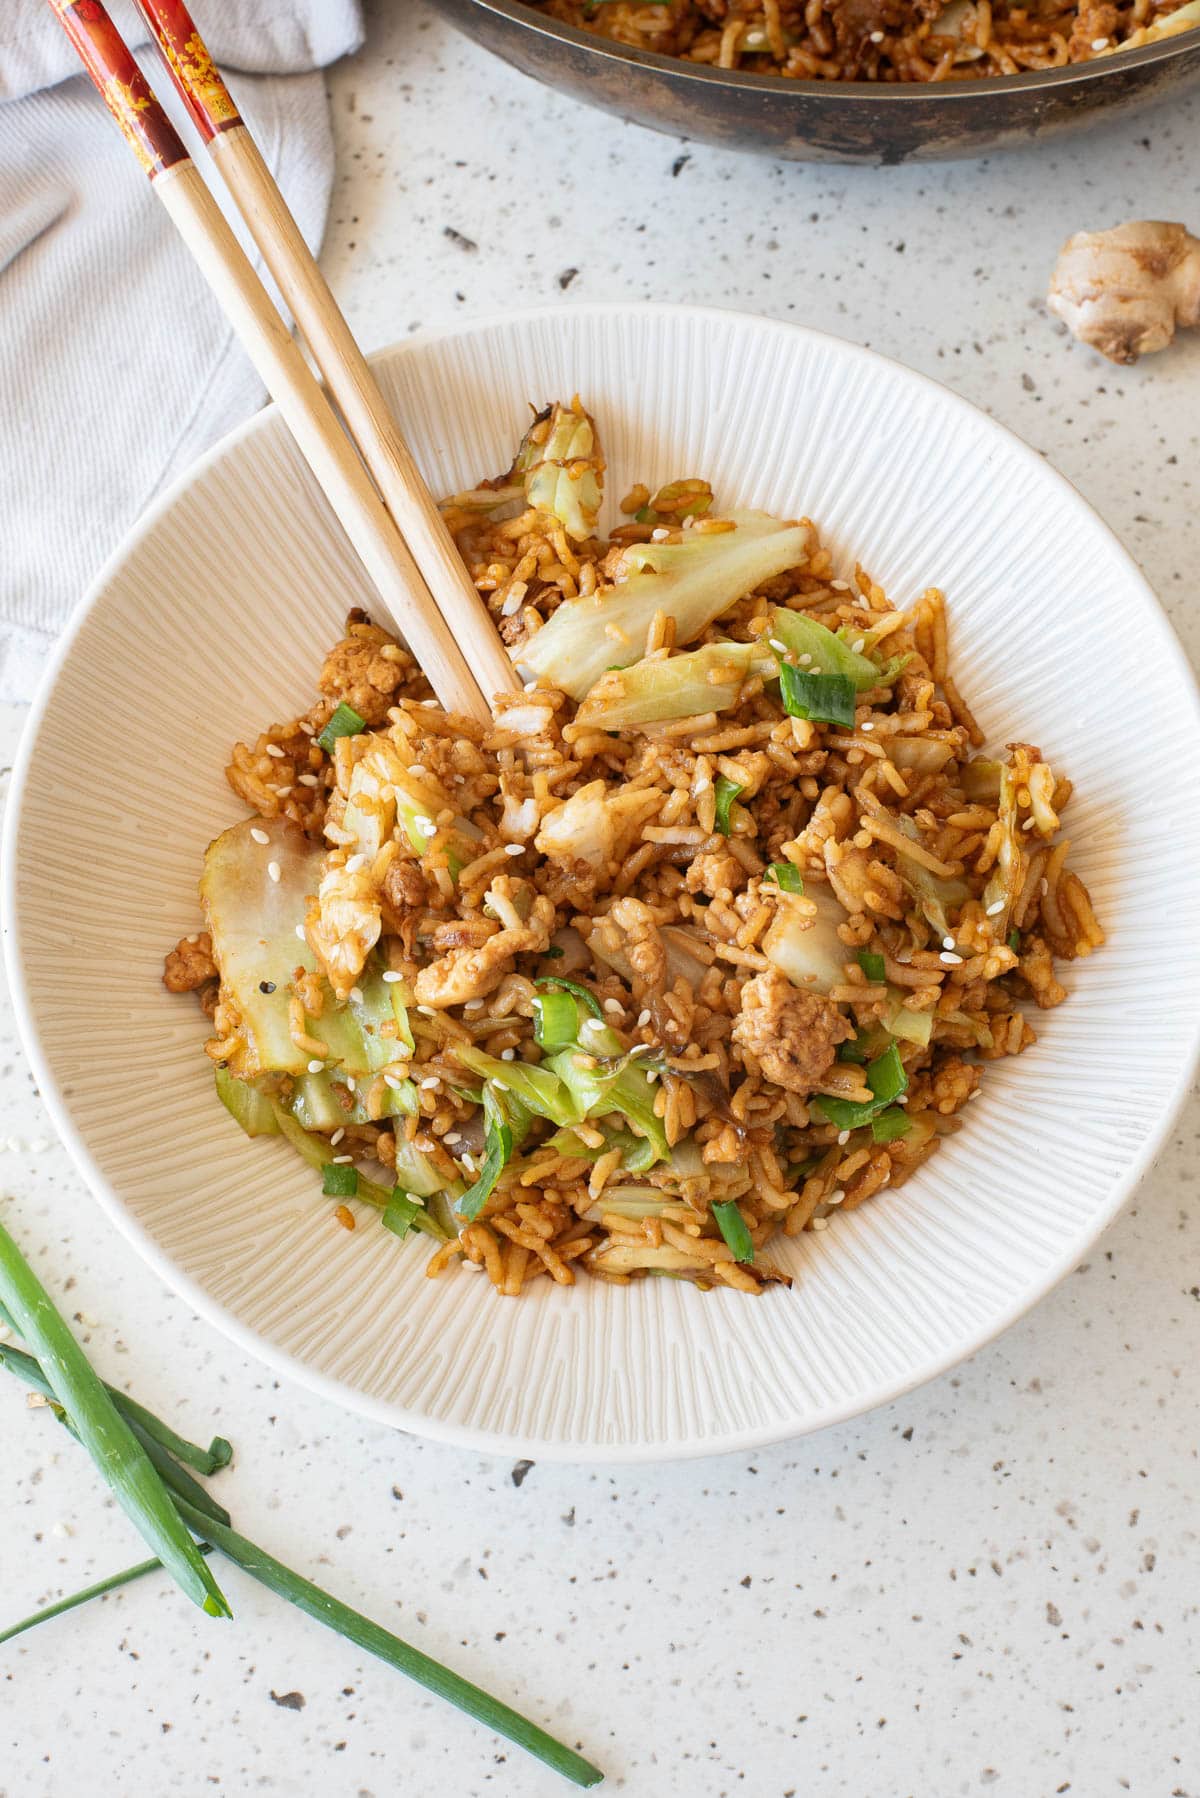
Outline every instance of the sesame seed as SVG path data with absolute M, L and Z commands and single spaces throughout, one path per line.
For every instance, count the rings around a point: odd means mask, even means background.
M 1040 891 L 1043 896 L 1049 893 L 1049 883 L 1047 878 L 1043 877 L 1040 883 Z
M 437 825 L 433 820 L 425 816 L 417 816 L 414 821 L 417 828 L 427 839 L 437 835 Z
M 1005 908 L 1005 901 L 1001 899 L 994 902 L 986 908 L 986 916 L 995 916 L 1001 913 Z
M 515 1058 L 515 1048 L 509 1047 L 502 1050 L 499 1058 L 504 1061 L 513 1061 Z
M 1026 819 L 1022 825 L 1022 830 L 1029 831 L 1033 829 L 1035 821 L 1033 817 Z
M 868 720 L 863 722 L 859 728 L 864 732 L 872 732 L 875 728 L 874 721 Z
M 357 1086 L 357 1081 L 355 1077 L 351 1076 L 346 1076 L 345 1081 L 345 1085 L 352 1094 L 356 1092 Z
M 820 675 L 823 671 L 820 665 L 813 663 L 810 672 L 815 675 Z
M 429 1076 L 419 1082 L 420 1090 L 435 1090 L 439 1085 L 439 1078 L 436 1076 Z
M 319 777 L 314 774 L 301 774 L 298 778 L 299 783 L 310 788 L 315 788 L 319 783 Z
M 509 843 L 505 845 L 505 853 L 510 856 L 515 857 L 519 856 L 524 853 L 525 845 L 518 843 Z
M 349 1154 L 338 1156 L 333 1157 L 333 1165 L 347 1165 L 353 1162 L 353 1156 Z
M 652 1069 L 648 1069 L 646 1073 L 646 1079 L 648 1084 L 652 1084 L 656 1082 L 658 1078 L 658 1074 L 656 1070 Z
M 844 592 L 849 590 L 849 584 L 846 580 L 836 579 L 830 583 L 833 590 Z
M 622 1004 L 613 997 L 603 999 L 603 1009 L 613 1015 L 619 1015 L 623 1014 L 624 1008 Z
M 651 1014 L 649 1008 L 642 1010 L 637 1019 L 637 1027 L 644 1027 L 651 1022 Z
M 389 969 L 383 972 L 382 978 L 385 983 L 391 984 L 400 982 L 403 978 L 402 973 Z
M 477 1165 L 474 1156 L 468 1151 L 463 1151 L 460 1158 L 463 1164 L 471 1174 L 477 1173 Z
M 476 1012 L 484 1008 L 484 1000 L 476 998 L 465 1002 L 463 1009 L 468 1012 Z
M 314 1074 L 323 1071 L 324 1063 L 321 1059 L 312 1059 L 307 1063 L 308 1072 Z
M 526 693 L 531 693 L 535 691 L 538 683 L 535 678 L 524 683 L 522 690 Z
M 195 945 L 198 941 L 198 933 L 190 933 L 186 938 L 187 943 L 190 945 Z
M 302 942 L 306 942 L 306 933 L 304 925 L 298 924 L 295 928 L 295 933 L 298 939 Z
M 845 1189 L 838 1188 L 833 1191 L 829 1197 L 828 1203 L 832 1205 L 840 1204 L 846 1198 L 846 1193 Z
M 293 790 L 291 785 L 285 786 L 277 786 L 274 790 L 279 798 L 285 798 L 289 797 Z
M 837 1141 L 839 1146 L 844 1146 L 849 1142 L 850 1136 L 850 1132 L 847 1128 L 838 1133 Z
M 943 947 L 948 950 L 953 950 L 955 947 L 955 938 L 949 935 L 943 938 Z
M 777 639 L 768 639 L 769 646 L 779 654 L 786 654 L 786 645 Z
M 852 649 L 854 653 L 861 653 L 865 645 L 865 638 L 859 637 L 852 645 Z
M 524 596 L 524 591 L 519 592 L 514 588 L 509 593 L 501 606 L 501 616 L 506 618 L 512 616 L 520 609 Z
M 967 1096 L 967 1102 L 969 1102 L 981 1096 L 982 1096 L 982 1088 L 977 1088 Z
M 507 1084 L 498 1080 L 493 1080 L 492 1084 L 494 1089 L 499 1092 L 506 1093 L 511 1090 Z
M 417 1012 L 423 1016 L 433 1018 L 436 1014 L 435 1008 L 422 1004 L 416 1006 Z
M 360 871 L 367 861 L 366 855 L 362 853 L 356 853 L 347 859 L 345 866 L 345 871 L 352 874 Z
M 363 1002 L 363 995 L 361 989 L 356 985 L 351 987 L 348 994 L 348 998 L 351 1003 L 360 1004 Z
M 266 747 L 266 753 L 273 758 L 282 759 L 284 756 L 284 751 L 278 746 L 274 744 L 268 744 Z
M 330 1138 L 330 1146 L 336 1146 L 345 1136 L 345 1128 L 340 1126 Z
M 268 875 L 272 882 L 278 883 L 281 878 L 281 868 L 278 862 L 273 860 L 268 865 Z
M 393 1090 L 399 1090 L 402 1083 L 398 1077 L 389 1073 L 385 1073 L 383 1077 L 386 1085 Z
M 960 965 L 963 960 L 963 956 L 950 952 L 942 952 L 939 958 L 944 965 L 951 966 Z
M 812 1223 L 812 1227 L 813 1231 L 825 1231 L 828 1227 L 828 1220 L 822 1217 L 820 1218 L 815 1218 Z
M 801 666 L 806 666 L 812 663 L 812 658 L 811 654 L 806 653 L 799 656 L 798 660 Z
M 664 527 L 657 527 L 652 531 L 651 540 L 655 542 L 661 542 L 666 540 L 670 534 L 668 529 Z
M 884 41 L 884 33 L 877 29 L 869 34 L 871 43 L 879 44 Z
M 252 827 L 250 833 L 253 840 L 260 845 L 266 845 L 270 840 L 269 833 L 257 827 Z
M 1100 51 L 1104 49 L 1108 46 L 1109 40 L 1107 37 L 1101 37 L 1091 41 L 1091 47 L 1093 51 Z
M 462 1140 L 461 1134 L 457 1132 L 447 1132 L 443 1139 L 446 1144 L 453 1145 L 459 1144 Z

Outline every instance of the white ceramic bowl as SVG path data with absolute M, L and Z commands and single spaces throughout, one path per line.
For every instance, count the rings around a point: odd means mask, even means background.
M 308 704 L 321 654 L 367 587 L 278 417 L 269 410 L 229 438 L 151 511 L 104 572 L 56 661 L 27 730 L 9 815 L 6 864 L 9 967 L 24 1038 L 46 1101 L 102 1206 L 164 1278 L 246 1350 L 371 1417 L 479 1449 L 594 1461 L 661 1459 L 754 1446 L 850 1417 L 937 1374 L 994 1337 L 1075 1265 L 1145 1170 L 1185 1089 L 1200 1020 L 1198 706 L 1190 671 L 1138 569 L 1080 497 L 1033 452 L 946 390 L 864 350 L 799 328 L 717 312 L 616 305 L 526 314 L 405 343 L 376 365 L 432 487 L 452 491 L 504 466 L 532 401 L 581 392 L 600 420 L 615 496 L 636 480 L 707 474 L 722 500 L 815 516 L 847 567 L 857 555 L 900 604 L 931 583 L 947 590 L 959 680 L 991 737 L 1034 740 L 1078 785 L 1069 816 L 1074 858 L 1111 937 L 1105 950 L 1067 971 L 1071 1001 L 1037 1020 L 1037 1047 L 991 1067 L 963 1129 L 906 1188 L 788 1246 L 795 1287 L 754 1300 L 662 1282 L 539 1288 L 514 1304 L 465 1271 L 428 1282 L 423 1248 L 333 1227 L 314 1177 L 275 1142 L 245 1140 L 214 1099 L 198 1010 L 160 987 L 162 952 L 197 921 L 196 880 L 205 843 L 243 811 L 221 775 L 230 742 Z

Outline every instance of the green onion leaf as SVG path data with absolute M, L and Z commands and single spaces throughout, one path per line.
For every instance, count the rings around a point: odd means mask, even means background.
M 323 1167 L 323 1192 L 326 1196 L 353 1197 L 357 1195 L 359 1179 L 357 1170 L 352 1165 L 329 1163 Z
M 868 980 L 873 983 L 883 983 L 886 979 L 886 969 L 884 957 L 880 954 L 864 950 L 860 950 L 857 957 L 858 962 Z
M 317 738 L 318 745 L 328 754 L 333 754 L 337 738 L 357 735 L 366 729 L 366 722 L 354 709 L 344 702 L 340 702 Z
M 1008 933 L 1007 944 L 1008 948 L 1015 953 L 1019 953 L 1021 946 L 1021 932 L 1015 928 Z
M 542 1049 L 551 1052 L 568 1046 L 577 1042 L 579 1027 L 579 1014 L 575 998 L 568 991 L 552 990 L 534 996 L 534 1039 Z
M 651 506 L 647 505 L 639 509 L 634 515 L 635 522 L 644 525 L 656 526 L 659 522 L 659 515 Z M 597 4 L 601 0 L 596 0 Z
M 597 1768 L 512 1709 L 294 1572 L 232 1529 L 207 1520 L 184 1501 L 179 1501 L 179 1513 L 228 1557 L 266 1587 L 315 1620 L 331 1628 L 348 1641 L 370 1653 L 525 1750 L 580 1787 L 599 1785 L 603 1776 Z
M 715 784 L 715 827 L 718 832 L 728 837 L 732 830 L 731 808 L 738 795 L 743 791 L 743 786 L 720 775 Z
M 0 1225 L 0 1298 L 19 1332 L 39 1360 L 43 1374 L 74 1430 L 134 1524 L 186 1594 L 210 1615 L 228 1617 L 232 1612 L 174 1509 L 171 1496 L 145 1450 L 95 1374 L 83 1352 L 13 1240 Z
M 382 1225 L 401 1240 L 405 1238 L 417 1217 L 424 1211 L 423 1201 L 406 1192 L 401 1186 L 396 1186 L 381 1218 Z
M 57 1601 L 0 1632 L 0 1645 L 11 1640 L 24 1632 L 121 1587 L 151 1572 L 162 1569 L 162 1563 L 157 1559 L 150 1559 L 120 1571 Z M 212 1552 L 211 1545 L 200 1542 L 197 1550 L 202 1556 Z
M 874 1097 L 870 1101 L 855 1102 L 819 1095 L 813 1101 L 813 1107 L 840 1130 L 857 1128 L 868 1123 L 897 1099 L 907 1090 L 908 1080 L 896 1046 L 894 1042 L 885 1051 L 867 1066 L 866 1081 Z
M 804 882 L 799 870 L 792 862 L 772 862 L 767 872 L 781 890 L 791 893 L 802 894 L 804 890 Z
M 513 1151 L 513 1134 L 499 1100 L 489 1082 L 484 1089 L 484 1106 L 486 1122 L 485 1157 L 476 1180 L 456 1202 L 455 1209 L 461 1218 L 469 1222 L 475 1219 L 492 1192 Z
M 886 1143 L 906 1135 L 912 1127 L 912 1121 L 902 1107 L 896 1106 L 885 1110 L 871 1120 L 870 1127 L 873 1140 L 878 1144 Z
M 841 675 L 810 674 L 786 662 L 780 662 L 781 695 L 785 711 L 788 715 L 811 721 L 826 721 L 853 728 L 855 721 L 855 686 L 849 678 Z
M 601 1004 L 589 990 L 581 985 L 568 979 L 554 975 L 535 978 L 534 985 L 538 988 L 551 987 L 573 994 L 595 1018 L 603 1019 L 604 1013 Z
M 561 946 L 552 944 L 545 950 L 542 953 L 544 959 L 559 959 L 564 957 L 565 951 Z
M 729 1200 L 711 1205 L 711 1210 L 720 1230 L 721 1234 L 736 1260 L 741 1263 L 751 1263 L 754 1258 L 754 1248 L 750 1233 L 736 1201 Z

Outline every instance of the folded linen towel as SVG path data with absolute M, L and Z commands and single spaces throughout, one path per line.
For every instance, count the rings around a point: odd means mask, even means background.
M 261 385 L 86 76 L 46 0 L 5 0 L 0 26 L 0 701 L 29 700 L 48 651 L 94 575 L 137 515 L 191 460 L 264 399 Z M 320 243 L 332 185 L 333 151 L 321 67 L 358 47 L 363 33 L 358 0 L 204 0 L 199 24 L 310 244 Z M 142 49 L 142 63 L 199 160 L 202 156 L 152 52 Z M 131 48 L 148 44 L 146 29 L 128 0 L 112 0 L 110 11 Z

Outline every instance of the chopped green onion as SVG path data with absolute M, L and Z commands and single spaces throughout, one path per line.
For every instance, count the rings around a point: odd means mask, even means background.
M 357 735 L 366 729 L 366 721 L 354 709 L 344 702 L 340 702 L 316 739 L 319 745 L 328 754 L 333 754 L 337 738 Z
M 174 1509 L 170 1495 L 145 1450 L 95 1374 L 83 1352 L 12 1238 L 0 1225 L 0 1296 L 18 1331 L 36 1355 L 49 1386 L 124 1510 L 187 1595 L 210 1615 L 228 1617 L 231 1609 Z
M 868 1123 L 907 1090 L 908 1082 L 896 1045 L 892 1043 L 886 1051 L 867 1066 L 866 1081 L 874 1097 L 870 1101 L 855 1102 L 819 1095 L 813 1101 L 814 1108 L 839 1129 L 854 1129 Z
M 659 514 L 647 504 L 634 513 L 634 521 L 643 525 L 656 526 L 659 522 Z M 594 0 L 594 3 L 601 3 L 601 0 Z
M 885 1110 L 871 1120 L 870 1127 L 873 1140 L 880 1145 L 904 1136 L 912 1129 L 912 1121 L 902 1107 L 896 1106 Z
M 489 1083 L 484 1089 L 484 1106 L 486 1121 L 485 1156 L 477 1178 L 456 1203 L 455 1209 L 460 1217 L 469 1222 L 475 1219 L 492 1192 L 513 1151 L 513 1133 L 492 1087 Z
M 847 676 L 808 673 L 785 661 L 780 663 L 781 695 L 785 711 L 788 715 L 811 721 L 826 721 L 853 728 L 855 721 L 856 688 Z
M 730 836 L 732 827 L 731 808 L 738 795 L 743 791 L 743 786 L 720 775 L 715 784 L 715 826 L 717 831 L 726 836 Z
M 780 889 L 790 893 L 801 894 L 804 890 L 804 882 L 799 870 L 792 862 L 771 862 L 768 872 Z
M 1009 932 L 1007 939 L 1007 945 L 1010 950 L 1015 953 L 1019 953 L 1021 946 L 1021 932 L 1015 928 Z
M 533 998 L 535 1042 L 549 1053 L 577 1042 L 579 1029 L 579 1014 L 575 998 L 567 991 L 553 989 L 547 992 L 538 994 Z
M 535 978 L 534 984 L 536 988 L 551 987 L 573 994 L 597 1019 L 603 1019 L 604 1015 L 603 1009 L 596 997 L 585 987 L 568 979 L 554 975 Z
M 423 1201 L 406 1192 L 401 1186 L 396 1186 L 381 1218 L 382 1225 L 401 1240 L 405 1238 L 417 1217 L 424 1211 Z
M 342 1198 L 357 1196 L 359 1180 L 357 1169 L 350 1165 L 344 1164 L 327 1163 L 323 1168 L 323 1194 Z
M 559 959 L 564 957 L 565 953 L 564 949 L 558 945 L 552 945 L 542 952 L 543 959 Z
M 754 1248 L 750 1233 L 736 1200 L 729 1200 L 711 1205 L 711 1210 L 720 1230 L 721 1234 L 736 1260 L 741 1263 L 751 1263 L 754 1258 Z
M 859 965 L 870 982 L 875 983 L 883 983 L 886 979 L 886 969 L 884 957 L 880 954 L 864 950 L 860 950 L 857 957 Z

